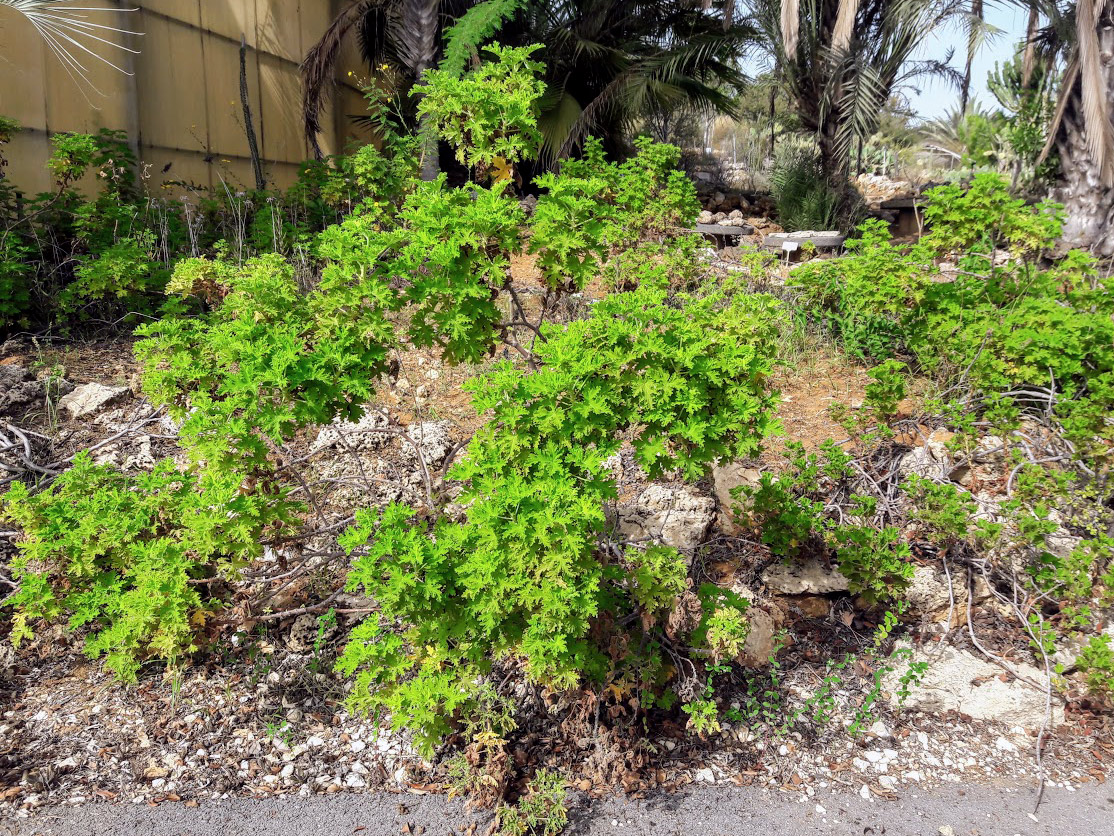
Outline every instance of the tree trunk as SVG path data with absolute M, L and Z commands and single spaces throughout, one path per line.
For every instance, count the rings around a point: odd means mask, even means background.
M 1088 249 L 1100 257 L 1114 256 L 1114 187 L 1103 182 L 1100 168 L 1088 151 L 1084 126 L 1080 83 L 1078 79 L 1063 116 L 1056 144 L 1061 162 L 1061 182 L 1057 199 L 1064 204 L 1066 218 L 1061 243 L 1064 248 L 1075 247 Z M 1114 13 L 1108 4 L 1098 23 L 1100 52 L 1103 56 L 1114 54 Z M 1107 102 L 1114 102 L 1114 62 L 1103 62 L 1102 67 Z
M 422 160 L 420 177 L 424 181 L 431 181 L 436 179 L 440 173 L 439 156 L 439 143 L 436 133 L 429 124 L 429 115 L 423 115 L 419 121 L 418 129 L 422 148 Z
M 972 75 L 973 61 L 976 49 L 976 33 L 978 25 L 983 22 L 983 0 L 972 0 L 971 5 L 966 59 L 964 76 L 961 87 L 961 102 L 960 113 L 966 113 L 968 108 Z

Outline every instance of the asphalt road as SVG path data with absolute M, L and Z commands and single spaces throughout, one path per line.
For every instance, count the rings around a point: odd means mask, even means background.
M 837 834 L 872 836 L 1114 836 L 1114 787 L 1091 784 L 1074 791 L 1049 788 L 1037 817 L 1030 817 L 1034 798 L 1031 786 L 1014 789 L 953 785 L 925 792 L 907 792 L 898 801 L 866 800 L 854 794 L 824 794 L 802 802 L 783 794 L 747 788 L 699 787 L 686 792 L 633 801 L 620 796 L 600 801 L 575 800 L 568 836 L 659 834 L 663 836 L 805 836 Z M 237 800 L 188 806 L 168 802 L 155 807 L 126 804 L 98 804 L 77 808 L 46 810 L 29 820 L 0 823 L 0 832 L 23 836 L 330 836 L 400 836 L 451 836 L 477 822 L 476 835 L 485 833 L 490 815 L 466 813 L 461 803 L 436 796 L 395 795 L 381 792 L 267 800 Z

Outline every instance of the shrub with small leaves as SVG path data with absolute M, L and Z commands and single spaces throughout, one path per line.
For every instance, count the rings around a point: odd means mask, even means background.
M 261 534 L 267 527 L 288 518 L 289 507 L 263 501 L 242 492 L 239 479 L 207 472 L 200 477 L 178 471 L 171 461 L 161 462 L 151 473 L 125 474 L 109 466 L 96 465 L 84 453 L 44 492 L 32 493 L 20 482 L 0 499 L 0 515 L 18 525 L 25 532 L 11 567 L 20 587 L 6 604 L 14 609 L 12 639 L 16 643 L 31 636 L 30 621 L 66 617 L 70 629 L 91 629 L 84 648 L 90 657 L 106 657 L 107 665 L 122 680 L 132 682 L 146 657 L 177 665 L 198 647 L 198 635 L 212 604 L 208 599 L 209 583 L 233 576 L 262 552 Z
M 537 127 L 538 103 L 544 92 L 544 84 L 538 75 L 543 66 L 529 57 L 541 46 L 507 47 L 495 45 L 484 50 L 492 59 L 461 75 L 441 69 L 427 71 L 423 84 L 415 86 L 414 91 L 419 96 L 418 111 L 421 116 L 428 117 L 438 134 L 456 148 L 457 159 L 462 163 L 481 172 L 481 180 L 500 162 L 511 163 L 534 157 L 542 140 Z
M 474 703 L 476 688 L 498 660 L 520 658 L 530 679 L 563 689 L 587 681 L 619 680 L 653 701 L 663 663 L 632 658 L 597 632 L 633 613 L 647 638 L 649 659 L 662 639 L 662 620 L 681 586 L 684 565 L 676 552 L 662 548 L 620 553 L 619 561 L 602 545 L 608 535 L 603 503 L 615 497 L 615 487 L 602 463 L 618 449 L 621 434 L 633 429 L 636 455 L 651 477 L 672 469 L 695 478 L 710 461 L 753 454 L 771 424 L 772 395 L 765 389 L 772 346 L 744 306 L 724 306 L 711 299 L 669 300 L 661 287 L 646 286 L 631 294 L 616 294 L 599 302 L 588 319 L 545 330 L 537 349 L 539 370 L 527 375 L 505 362 L 472 384 L 477 412 L 493 411 L 492 421 L 479 431 L 449 476 L 464 487 L 457 501 L 469 509 L 464 523 L 443 517 L 421 525 L 415 510 L 393 505 L 381 513 L 363 512 L 341 542 L 357 555 L 348 583 L 379 601 L 380 612 L 355 629 L 338 667 L 356 678 L 355 707 L 389 712 L 394 726 L 411 726 L 420 745 L 428 751 Z

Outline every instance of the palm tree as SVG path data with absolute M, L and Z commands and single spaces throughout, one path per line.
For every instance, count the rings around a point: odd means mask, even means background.
M 1059 197 L 1065 208 L 1066 219 L 1062 241 L 1067 246 L 1088 248 L 1103 257 L 1114 256 L 1114 110 L 1111 103 L 1114 92 L 1114 63 L 1107 58 L 1114 52 L 1114 4 L 1105 0 L 1078 0 L 1062 3 L 1053 0 L 1042 5 L 1040 10 L 1048 25 L 1032 40 L 1046 56 L 1063 61 L 1065 66 L 1060 94 L 1042 160 L 1054 149 L 1059 153 L 1061 167 L 1061 187 Z
M 77 7 L 65 4 L 65 0 L 0 0 L 0 9 L 7 8 L 22 15 L 30 22 L 75 82 L 96 90 L 90 79 L 90 68 L 85 64 L 91 58 L 125 74 L 131 74 L 99 53 L 99 49 L 104 46 L 138 55 L 137 51 L 105 36 L 113 34 L 124 35 L 138 35 L 142 34 L 95 21 L 96 14 L 113 13 L 121 10 L 106 8 Z M 133 12 L 137 9 L 126 9 L 122 11 Z
M 407 87 L 417 81 L 425 70 L 433 66 L 442 48 L 444 29 L 473 4 L 466 0 L 352 0 L 337 16 L 318 42 L 309 50 L 302 64 L 304 130 L 318 159 L 322 154 L 317 138 L 321 131 L 320 118 L 335 85 L 335 73 L 341 47 L 349 37 L 356 37 L 362 58 L 374 69 L 386 64 L 393 68 Z M 423 178 L 432 179 L 437 170 L 437 155 L 431 147 L 423 155 Z
M 757 36 L 751 25 L 733 21 L 728 0 L 723 10 L 689 0 L 527 0 L 520 12 L 499 32 L 499 39 L 517 45 L 540 43 L 543 48 L 536 56 L 546 65 L 547 90 L 539 123 L 544 139 L 543 156 L 552 159 L 569 155 L 589 132 L 600 137 L 610 151 L 619 151 L 624 136 L 645 118 L 677 111 L 734 114 L 737 94 L 745 79 L 738 62 Z
M 968 21 L 967 32 L 968 36 L 965 67 L 961 90 L 960 105 L 960 112 L 966 112 L 969 100 L 974 57 L 979 48 L 984 27 L 984 5 L 983 0 L 971 0 L 970 17 Z
M 681 108 L 733 113 L 734 89 L 745 80 L 737 61 L 754 36 L 751 27 L 727 20 L 719 11 L 690 0 L 523 0 L 494 36 L 507 45 L 541 44 L 543 49 L 535 56 L 546 65 L 547 93 L 543 101 L 540 122 L 545 140 L 544 153 L 550 160 L 570 153 L 589 131 L 600 135 L 613 151 L 624 133 L 646 115 Z M 385 61 L 400 69 L 413 81 L 441 52 L 444 27 L 476 3 L 461 1 L 428 4 L 427 0 L 356 0 L 343 10 L 303 63 L 305 129 L 315 148 L 321 111 L 330 91 L 340 44 L 353 33 L 359 38 L 362 54 L 373 67 Z M 412 6 L 436 7 L 437 14 L 414 14 Z M 402 24 L 404 12 L 410 22 Z
M 942 59 L 916 60 L 913 55 L 925 38 L 945 22 L 965 12 L 959 0 L 751 0 L 751 9 L 771 65 L 793 101 L 803 128 L 815 136 L 821 168 L 833 187 L 844 191 L 854 141 L 866 141 L 874 133 L 879 117 L 892 94 L 920 76 L 942 75 L 958 83 L 958 73 L 948 66 L 950 53 Z

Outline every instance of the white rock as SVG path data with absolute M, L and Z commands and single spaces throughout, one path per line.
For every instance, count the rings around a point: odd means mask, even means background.
M 314 451 L 334 446 L 341 450 L 368 451 L 378 449 L 386 445 L 392 439 L 388 433 L 378 431 L 388 427 L 390 422 L 386 412 L 378 409 L 369 409 L 359 420 L 354 422 L 337 419 L 331 424 L 321 429 L 313 445 Z
M 993 720 L 1030 729 L 1040 727 L 1045 717 L 1045 694 L 1021 680 L 1002 681 L 999 677 L 1004 672 L 996 665 L 950 646 L 937 647 L 930 652 L 918 648 L 910 661 L 927 663 L 928 667 L 920 684 L 913 687 L 905 704 L 905 709 L 937 713 L 955 711 L 981 720 Z M 898 707 L 898 678 L 906 669 L 903 663 L 883 679 L 883 686 L 891 703 Z M 1044 674 L 1031 665 L 1015 661 L 1014 667 L 1021 675 L 1039 683 Z M 1052 721 L 1058 723 L 1063 721 L 1063 708 L 1054 702 Z
M 717 521 L 721 530 L 728 534 L 737 534 L 741 532 L 741 528 L 735 521 L 734 509 L 738 508 L 742 512 L 746 512 L 749 506 L 746 496 L 736 499 L 731 493 L 741 487 L 754 487 L 759 484 L 761 477 L 760 471 L 735 463 L 712 467 L 712 474 L 715 496 L 718 503 L 718 514 Z
M 683 552 L 691 553 L 704 541 L 715 515 L 715 502 L 712 498 L 700 495 L 688 487 L 675 487 L 653 484 L 646 488 L 632 504 L 618 507 L 616 525 L 620 534 L 633 541 L 650 542 L 675 548 Z
M 1004 737 L 999 736 L 995 743 L 995 748 L 1001 751 L 1013 753 L 1018 751 L 1017 746 Z
M 880 720 L 874 722 L 870 727 L 869 731 L 878 738 L 887 739 L 891 737 L 891 734 L 886 725 Z
M 451 423 L 447 421 L 423 422 L 412 424 L 405 429 L 413 444 L 402 438 L 401 447 L 401 457 L 417 465 L 419 460 L 415 447 L 420 450 L 426 465 L 429 469 L 439 468 L 455 445 L 450 437 Z
M 125 395 L 130 391 L 127 386 L 108 386 L 98 383 L 87 383 L 78 386 L 71 392 L 59 399 L 59 406 L 64 409 L 75 419 L 86 417 L 94 414 Z
M 709 768 L 702 768 L 704 769 L 697 770 L 694 777 L 697 783 L 707 783 L 714 784 L 716 779 L 713 770 Z
M 362 788 L 366 787 L 366 781 L 359 775 L 351 771 L 345 778 L 345 784 L 351 788 Z
M 849 580 L 837 570 L 826 566 L 814 557 L 787 563 L 774 563 L 762 572 L 762 580 L 771 591 L 787 595 L 808 594 L 824 594 L 849 591 Z
M 872 796 L 868 786 L 865 784 L 863 784 L 860 789 L 859 794 L 863 799 L 870 800 Z

